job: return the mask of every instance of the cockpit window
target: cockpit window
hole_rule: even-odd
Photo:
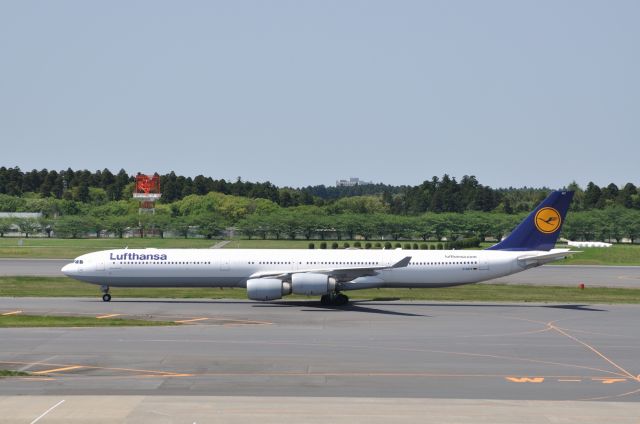
[[[83,264],[83,260],[75,260],[74,263],[77,264]]]

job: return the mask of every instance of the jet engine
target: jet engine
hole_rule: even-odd
[[[323,295],[335,291],[336,280],[333,278],[323,274],[309,273],[297,273],[292,275],[292,292],[295,294],[308,295],[306,296],[315,295]]]
[[[246,285],[248,298],[252,300],[266,301],[280,299],[283,295],[287,295],[291,293],[291,285],[278,279],[260,278],[255,279],[248,279]]]

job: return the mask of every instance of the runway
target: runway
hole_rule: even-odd
[[[323,308],[316,302],[255,303],[246,301],[115,299],[110,304],[92,299],[1,298],[0,313],[67,314],[97,316],[141,317],[185,322],[177,327],[113,328],[0,329],[0,368],[18,369],[36,373],[40,378],[0,380],[0,395],[152,395],[356,397],[390,397],[519,400],[609,400],[638,402],[640,398],[640,329],[640,306],[631,305],[454,304],[413,302],[357,302],[346,310]]]
[[[636,266],[600,266],[578,265],[545,265],[539,267],[501,278],[488,281],[487,283],[522,284],[539,285],[564,286],[577,286],[582,283],[589,287],[607,287],[630,288],[640,288],[640,267]]]
[[[640,288],[640,266],[600,266],[546,265],[509,276],[488,281],[488,283],[522,284],[541,285],[576,286],[581,283],[587,286],[619,287],[624,288]],[[73,259],[7,259],[0,259],[0,276],[63,276],[59,270]]]
[[[64,276],[60,271],[63,266],[73,261],[73,259],[26,259],[4,258],[0,258],[0,276]]]

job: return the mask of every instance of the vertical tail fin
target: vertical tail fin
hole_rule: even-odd
[[[500,242],[488,248],[487,250],[540,250],[549,251],[554,247],[560,233],[560,231],[574,193],[573,191],[554,191],[531,212],[515,229],[509,236]]]

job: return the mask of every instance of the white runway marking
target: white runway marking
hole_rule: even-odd
[[[34,424],[49,413],[60,405],[66,401],[63,399],[56,404],[51,407],[35,419],[29,424]]]

